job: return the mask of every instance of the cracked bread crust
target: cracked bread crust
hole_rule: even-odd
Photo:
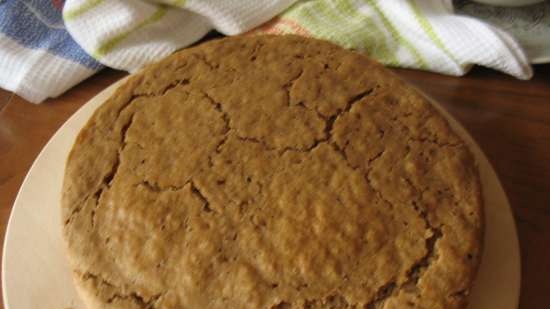
[[[62,201],[63,231],[78,290],[90,308],[264,308],[269,309],[390,308],[463,309],[481,255],[482,205],[477,167],[466,145],[450,129],[443,117],[420,95],[381,66],[363,56],[322,41],[292,36],[239,36],[210,42],[179,52],[133,76],[100,107],[80,133],[67,162]]]

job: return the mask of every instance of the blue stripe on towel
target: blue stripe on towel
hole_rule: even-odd
[[[84,51],[72,38],[65,28],[63,23],[61,10],[55,7],[51,1],[43,0],[8,0],[6,1],[0,1],[0,32],[14,40],[23,46],[30,49],[39,49],[46,50],[50,53],[75,62],[87,67],[92,70],[98,70],[103,66],[95,60]]]

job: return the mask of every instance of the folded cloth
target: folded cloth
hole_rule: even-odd
[[[124,0],[68,0],[65,5],[63,15],[68,30],[78,43],[90,54],[107,66],[132,72],[140,68],[145,64],[163,57],[178,49],[192,44],[214,28],[225,35],[241,34],[269,20],[292,4],[295,0],[171,0],[158,1]]]
[[[335,42],[345,47],[362,51],[377,59],[386,65],[420,69],[458,76],[464,75],[475,64],[495,69],[522,79],[529,79],[532,75],[532,69],[526,56],[519,45],[509,34],[488,24],[470,17],[454,15],[452,1],[432,0],[337,0],[320,0],[298,2],[282,14],[260,28],[259,32],[274,33],[292,33],[319,38]]]
[[[88,57],[92,66],[85,66],[90,74],[101,67],[97,62],[107,66],[132,72],[147,64],[195,42],[213,29],[227,35],[246,33],[291,33],[325,39],[366,53],[387,65],[422,69],[453,75],[464,75],[472,65],[477,64],[496,69],[521,79],[532,77],[532,70],[522,49],[510,35],[492,26],[472,18],[454,14],[451,0],[310,0],[306,1],[284,0],[67,0],[63,8],[64,26],[73,38],[96,62]],[[16,69],[26,63],[28,59],[6,49],[7,27],[0,21],[0,62],[0,67],[11,65],[19,76],[40,74],[40,79],[23,77],[8,85],[4,80],[11,79],[0,71],[0,86],[10,89],[32,101],[37,102],[60,93],[59,82],[54,89],[41,82],[51,75],[60,75],[73,83],[64,84],[65,89],[85,78],[84,74],[59,73],[61,69],[58,63],[43,64],[39,74],[31,69],[20,72]],[[26,48],[35,53],[54,55],[70,61],[75,67],[82,66],[82,55],[74,57],[81,49],[65,49],[56,44],[56,50],[36,43],[41,37],[32,37],[33,44],[23,44],[16,34],[9,38],[12,45]],[[8,7],[31,7],[29,15],[42,16],[46,7],[60,7],[63,0],[53,0],[47,4],[37,5],[45,1],[7,0]],[[4,11],[0,9],[6,20],[20,18]],[[56,30],[65,31],[56,16]],[[5,59],[4,54],[12,54],[12,59]],[[20,22],[20,28],[30,26]],[[43,17],[35,17],[39,21],[45,21]],[[36,70],[37,65],[26,65]],[[33,49],[27,46],[39,46]]]
[[[102,65],[91,57],[76,43],[65,29],[61,14],[62,6],[62,1],[26,0],[9,0],[0,2],[0,87],[14,92],[32,102],[40,102],[49,97],[56,97],[80,81],[90,76],[100,69]]]

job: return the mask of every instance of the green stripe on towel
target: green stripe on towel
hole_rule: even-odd
[[[395,54],[395,50],[392,50],[385,40],[386,36],[385,35],[371,17],[366,14],[363,14],[358,8],[354,6],[351,0],[342,0],[338,2],[337,7],[343,10],[343,12],[348,14],[353,19],[357,19],[357,31],[361,31],[362,37],[362,42],[359,43],[366,49],[371,56],[388,65],[397,65],[399,62]]]
[[[376,1],[372,0],[366,0],[368,4],[372,6],[374,10],[380,17],[382,22],[391,34],[394,39],[400,44],[407,48],[414,58],[417,66],[423,70],[427,70],[428,66],[426,62],[421,55],[408,40],[406,40],[383,12],[379,7]]]
[[[118,44],[124,40],[129,36],[142,28],[155,22],[161,19],[167,12],[167,7],[161,6],[149,17],[138,24],[134,27],[117,35],[106,41],[102,43],[96,51],[92,55],[95,59],[99,59],[103,57],[114,49]]]
[[[408,1],[408,5],[409,4],[414,14],[417,21],[422,28],[433,43],[450,58],[456,63],[458,63],[457,59],[454,56],[447,48],[443,42],[439,37],[432,26],[427,18],[422,14],[415,1]]]

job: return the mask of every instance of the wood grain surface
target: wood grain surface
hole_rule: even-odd
[[[0,111],[2,111],[3,107],[5,107],[12,97],[13,95],[14,94],[0,88]]]
[[[439,102],[464,125],[485,152],[499,175],[513,207],[520,240],[522,263],[522,291],[520,303],[520,309],[550,309],[550,99],[550,65],[536,66],[536,75],[531,81],[522,81],[485,69],[475,69],[463,78],[450,77],[432,73],[400,69],[393,69],[396,73]],[[0,91],[0,235],[2,243],[11,207],[23,179],[40,150],[55,132],[79,107],[104,88],[125,75],[119,71],[105,70],[70,90],[62,96],[39,105],[32,104],[6,91]]]

